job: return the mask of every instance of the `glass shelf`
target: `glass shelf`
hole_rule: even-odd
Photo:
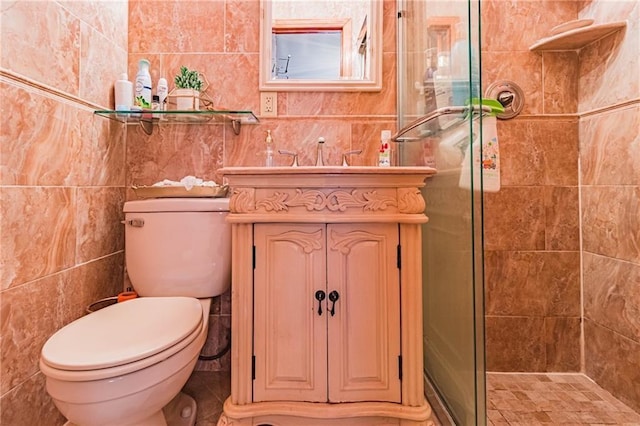
[[[94,114],[127,124],[135,124],[139,123],[145,132],[151,136],[153,128],[153,123],[163,124],[208,123],[206,122],[231,123],[234,134],[239,135],[241,124],[258,124],[259,120],[255,114],[251,111],[233,110],[187,110],[151,111],[135,111],[95,110]]]

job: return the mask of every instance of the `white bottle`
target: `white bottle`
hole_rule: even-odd
[[[135,87],[135,94],[134,105],[143,109],[151,109],[152,95],[152,86],[150,72],[149,73],[150,62],[146,59],[141,59],[139,62],[139,69],[136,76]]]
[[[160,111],[162,111],[166,110],[166,101],[168,94],[168,87],[167,80],[164,78],[160,78],[158,81],[157,89],[157,93],[159,100],[159,106]]]
[[[391,145],[390,147],[391,131],[389,130],[383,130],[381,133],[381,143],[379,151],[379,161],[378,165],[384,167],[391,166]]]
[[[115,110],[120,111],[130,111],[133,103],[133,86],[132,82],[128,81],[127,73],[122,73],[119,79],[115,81],[114,88]]]

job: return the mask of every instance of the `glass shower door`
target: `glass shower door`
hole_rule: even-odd
[[[428,180],[423,192],[426,202],[429,222],[423,226],[423,334],[425,374],[448,409],[453,419],[460,425],[485,424],[484,344],[483,313],[482,206],[481,178],[473,168],[471,145],[479,142],[481,117],[468,113],[448,113],[442,115],[419,126],[397,145],[400,165],[425,165],[434,167],[439,171],[436,176]],[[400,0],[398,80],[399,106],[399,127],[444,108],[469,105],[479,94],[479,3],[475,1],[419,0]]]

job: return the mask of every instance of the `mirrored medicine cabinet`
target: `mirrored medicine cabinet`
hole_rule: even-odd
[[[382,26],[383,0],[313,0],[309,1],[291,0],[261,0],[260,77],[260,91],[380,91],[382,84]]]

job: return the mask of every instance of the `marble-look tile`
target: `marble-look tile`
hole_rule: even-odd
[[[590,252],[636,263],[640,263],[640,214],[640,186],[590,186],[582,189],[582,227],[583,249]]]
[[[111,296],[122,290],[124,256],[120,253],[51,275],[45,278],[12,288],[2,292],[1,307],[2,316],[0,326],[2,338],[0,342],[3,361],[0,366],[1,390],[3,394],[23,382],[29,377],[38,372],[38,362],[42,346],[53,333],[70,322],[86,314],[86,307],[94,301]]]
[[[74,172],[69,181],[82,186],[125,186],[126,162],[125,158],[126,152],[127,127],[121,123],[99,117],[89,112],[82,111],[77,114],[79,123],[84,123],[80,127],[81,149],[76,155]]]
[[[209,315],[209,327],[208,336],[201,353],[205,356],[212,356],[221,353],[227,346],[231,337],[231,317],[228,315]],[[198,360],[195,367],[196,371],[230,371],[231,351],[228,351],[218,359],[210,360]]]
[[[63,281],[68,280],[70,276],[66,273],[62,273],[10,289],[2,293],[2,320],[1,325],[2,339],[0,343],[2,356],[1,371],[1,392],[4,394],[38,372],[38,363],[42,346],[45,342],[58,328],[58,303],[57,298],[58,288],[64,285]]]
[[[76,263],[80,264],[124,249],[124,227],[120,222],[125,218],[122,210],[125,199],[125,192],[124,188],[103,187],[99,188],[94,187],[82,187],[77,190],[76,218],[77,224]]]
[[[580,317],[563,318],[564,317],[547,317],[545,320],[545,347],[546,367],[545,371],[562,372],[579,372],[581,369],[581,352],[580,348],[581,328],[581,321]],[[578,303],[575,304],[578,311],[580,307]]]
[[[585,317],[607,328],[636,341],[640,342],[640,292],[640,265],[586,252],[583,255],[583,276]]]
[[[156,52],[168,53],[173,52],[224,52],[225,2],[221,1],[166,1],[152,2],[141,0],[130,0],[129,5],[129,41],[128,52],[133,53]],[[258,7],[257,1],[254,7]]]
[[[556,374],[552,373],[542,374],[498,373],[487,373],[487,406],[494,407],[487,412],[488,422],[496,418],[497,424],[528,425],[546,424],[567,425],[640,424],[640,414],[635,413],[631,408],[615,398],[583,374],[569,373]],[[513,422],[501,421],[500,417],[511,419]],[[521,404],[529,400],[534,404]],[[514,389],[506,392],[498,389]]]
[[[518,185],[578,185],[578,122],[574,119],[517,119],[510,122],[502,121],[498,123],[498,136],[500,143],[502,186]]]
[[[318,119],[291,119],[287,120],[275,120],[263,123],[259,126],[251,126],[243,129],[240,142],[232,141],[225,146],[225,165],[234,166],[253,166],[265,164],[265,146],[266,129],[271,130],[275,151],[274,161],[276,165],[289,165],[292,160],[290,156],[278,154],[279,149],[297,152],[299,165],[304,166],[315,165],[316,160],[318,139],[324,137],[323,157],[326,164],[335,165],[341,164],[341,154],[351,148],[351,123],[346,120]]]
[[[115,122],[98,117],[84,108],[77,108],[35,91],[0,83],[3,92],[4,100],[0,105],[0,112],[5,119],[0,146],[0,157],[1,185],[43,185],[47,186],[80,185],[122,185],[124,181],[124,139],[123,126]]]
[[[580,316],[580,260],[578,252],[531,252],[485,251],[485,310],[487,315],[522,316]]]
[[[210,312],[211,315],[231,315],[231,290],[230,288],[222,294],[213,298],[212,301]]]
[[[73,265],[76,246],[75,196],[72,189],[51,187],[0,187],[0,213],[0,225],[2,229],[1,240],[0,262],[3,266],[0,284],[0,289],[6,289],[59,271]]]
[[[128,184],[149,185],[164,179],[179,180],[188,174],[207,180],[213,180],[221,184],[216,172],[223,165],[223,125],[189,125],[176,124],[168,126],[159,125],[151,136],[146,135],[139,129],[128,132],[127,152]]]
[[[120,74],[127,71],[128,54],[126,50],[114,45],[112,41],[87,24],[81,23],[81,30],[80,68],[82,72],[82,77],[79,82],[79,96],[83,99],[101,106],[106,109],[115,109],[115,102],[113,85],[115,80],[120,78]],[[129,75],[130,81],[134,80],[135,76]]]
[[[583,118],[580,123],[580,155],[582,179],[582,185],[637,185],[640,181],[640,155],[640,106],[636,105],[627,108],[619,109]]]
[[[397,52],[396,26],[397,16],[397,2],[393,0],[384,0],[383,7],[383,32],[382,36],[383,46],[383,52]]]
[[[507,317],[487,316],[485,321],[486,343],[486,367],[488,371],[515,371],[520,372],[545,371],[546,366],[545,351],[545,338],[544,319],[539,317]]]
[[[230,395],[230,376],[229,372],[221,372],[195,371],[190,377],[183,389],[184,392],[193,397],[197,401],[198,409],[196,416],[196,426],[215,426],[222,411],[222,406],[224,402]]]
[[[124,252],[117,252],[74,268],[70,271],[71,279],[63,282],[65,286],[59,289],[58,300],[60,312],[59,317],[60,327],[86,314],[86,308],[92,303],[104,298],[114,296],[124,290],[123,280],[124,276]]]
[[[246,29],[253,28],[258,29],[260,26],[260,10],[256,5],[254,1],[240,0],[227,0],[225,3],[225,36],[224,52],[230,52],[245,53],[250,52],[255,53],[259,52],[259,44],[260,36],[259,31],[249,31]]]
[[[362,150],[362,153],[350,155],[348,160],[350,165],[367,166],[377,166],[379,153],[381,134],[382,130],[391,130],[392,134],[396,131],[396,123],[393,121],[384,122],[385,121],[375,121],[370,121],[356,122],[351,125],[351,145],[348,150]],[[392,150],[398,150],[398,144],[392,144]]]
[[[491,40],[491,49],[495,51],[527,51],[529,46],[541,38],[546,37],[554,26],[577,18],[578,10],[578,3],[574,1],[554,0],[535,1],[521,0],[492,0],[481,2],[482,24],[482,40]]]
[[[635,1],[618,1],[612,2],[596,1],[590,3],[580,12],[581,17],[592,17],[598,22],[604,22],[627,21],[627,27],[586,47],[580,51],[579,111],[587,111],[635,99],[640,96],[640,81],[637,77],[640,73],[640,58],[638,54],[638,40],[640,36],[640,5]]]
[[[0,424],[5,425],[25,426],[30,425],[42,425],[45,418],[47,425],[63,425],[66,420],[57,409],[45,389],[45,378],[41,373],[37,373],[22,383],[0,397]]]
[[[206,94],[212,101],[215,109],[245,110],[260,111],[258,86],[259,74],[259,56],[255,53],[227,53],[191,54],[173,53],[161,55],[161,64],[160,73],[168,79],[170,91],[174,88],[173,79],[179,73],[180,67],[184,65],[191,69],[195,69],[203,74],[208,82]],[[152,77],[155,86],[157,80],[152,71]]]
[[[68,10],[82,21],[89,25],[108,39],[118,48],[123,52],[127,52],[128,9],[128,5],[127,1],[121,0],[116,0],[105,2],[97,2],[89,0],[80,1],[76,0],[74,1],[64,1],[59,3],[63,8]]]
[[[80,20],[60,6],[60,2],[14,1],[7,4],[3,2],[0,16],[1,22],[2,48],[0,52],[0,65],[4,68],[73,95],[78,95],[80,75]]]
[[[229,289],[219,297],[220,301],[220,314],[223,315],[231,315],[231,289]]]
[[[550,53],[543,53],[543,112],[546,114],[573,114],[577,112],[578,92],[578,68],[579,64],[577,52],[552,52]]]
[[[0,104],[3,121],[0,149],[0,165],[2,169],[2,185],[63,185],[75,172],[77,164],[74,160],[81,150],[81,139],[78,134],[80,129],[74,125],[77,112],[74,108],[36,92],[0,83],[4,100]]]
[[[504,187],[497,193],[485,194],[484,216],[485,234],[485,250],[545,250],[545,220],[544,187]]]
[[[571,250],[576,251],[580,249],[579,205],[578,201],[579,195],[577,187],[545,187],[545,246],[547,250]]]
[[[488,86],[496,81],[508,80],[516,82],[521,88],[526,99],[521,114],[539,114],[543,112],[542,56],[526,51],[510,51],[506,49],[488,50],[482,50],[482,92],[484,93]],[[504,34],[505,29],[501,29],[499,33]],[[509,22],[513,22],[513,18],[508,18]],[[517,33],[523,33],[520,28]],[[523,4],[532,2],[520,2]]]
[[[584,326],[585,340],[585,373],[602,387],[613,394],[620,400],[635,410],[640,412],[640,370],[638,366],[640,362],[640,343],[622,336],[586,318]]]

